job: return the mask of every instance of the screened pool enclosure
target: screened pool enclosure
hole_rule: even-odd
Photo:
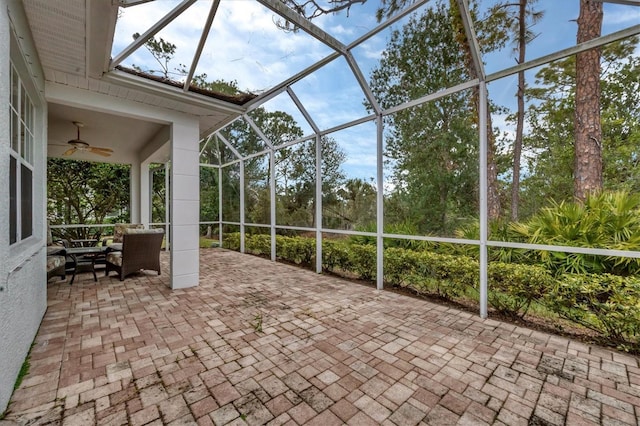
[[[166,78],[189,88],[195,86],[236,96],[246,94],[239,113],[221,126],[211,127],[200,143],[200,230],[224,239],[239,234],[239,250],[244,252],[247,235],[270,235],[270,258],[278,259],[276,235],[315,238],[315,270],[323,271],[323,240],[350,240],[375,247],[375,279],[378,290],[385,284],[385,250],[389,247],[413,247],[468,254],[478,262],[480,316],[487,317],[488,271],[492,262],[517,262],[518,255],[537,252],[539,257],[580,255],[633,262],[640,257],[639,245],[585,239],[534,238],[517,231],[547,208],[574,202],[579,169],[597,167],[578,159],[582,106],[596,92],[599,104],[590,137],[602,158],[601,189],[636,194],[640,184],[637,166],[640,142],[639,56],[640,8],[638,1],[527,1],[507,3],[496,0],[384,1],[335,1],[227,0],[170,2],[121,0],[121,11],[116,28],[112,65]],[[175,48],[163,57],[149,42],[163,39]],[[588,20],[588,11],[597,14],[602,7],[602,22]],[[592,31],[579,35],[579,29]]]

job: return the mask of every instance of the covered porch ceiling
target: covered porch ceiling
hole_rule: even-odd
[[[104,147],[114,150],[110,157],[103,157],[87,151],[78,150],[69,157],[76,160],[91,161],[107,161],[111,163],[127,164],[134,158],[138,158],[140,151],[153,142],[157,137],[166,139],[168,133],[168,126],[160,123],[155,123],[134,118],[94,111],[56,103],[50,103],[48,114],[49,125],[48,132],[48,157],[63,157],[64,152],[69,149],[68,140],[75,139],[77,129],[73,122],[80,122],[84,126],[80,128],[80,138],[94,147]],[[169,160],[169,144],[163,143],[160,149],[155,149],[151,162],[163,163]]]
[[[164,108],[198,117],[200,132],[202,136],[232,121],[244,112],[246,108],[217,98],[196,93],[186,93],[179,89],[156,81],[149,80],[113,69],[110,62],[111,50],[120,2],[109,0],[25,0],[23,4],[36,46],[38,58],[32,64],[40,63],[44,72],[45,84],[44,96],[48,104],[47,157],[61,157],[70,147],[66,142],[76,138],[76,128],[72,122],[82,122],[81,138],[92,146],[113,149],[112,156],[106,157],[79,150],[66,158],[117,163],[134,163],[140,152],[147,150],[151,146],[160,147],[159,138],[166,134],[165,146],[156,150],[150,160],[156,162],[166,162],[169,156],[168,124],[150,122],[129,116],[120,116],[89,108],[56,95],[67,90],[74,90],[76,94],[88,93],[108,95],[126,102],[137,102],[145,105]]]

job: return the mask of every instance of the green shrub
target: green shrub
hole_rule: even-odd
[[[270,256],[271,252],[271,239],[270,235],[260,234],[248,235],[250,234],[245,234],[245,251],[246,251],[252,254],[266,256]]]
[[[533,264],[538,260],[534,251],[502,247],[488,247],[489,260],[493,262]],[[497,241],[526,242],[526,238],[511,228],[510,223],[500,220],[496,220],[489,223],[489,239]],[[479,246],[467,244],[456,244],[442,243],[438,252],[453,254],[461,254],[479,259]],[[480,230],[479,221],[475,220],[462,227],[458,228],[455,232],[455,236],[461,239],[480,240]]]
[[[425,291],[450,299],[464,295],[470,287],[478,291],[479,279],[479,262],[472,257],[426,252],[416,252],[392,248],[385,250],[385,280],[392,284],[411,287],[418,291]],[[495,262],[489,264],[488,275],[489,303],[500,312],[513,316],[524,317],[532,301],[541,299],[552,287],[554,279],[545,269],[538,266],[511,264]]]
[[[636,336],[640,327],[640,278],[603,274],[565,274],[555,276],[542,266],[499,262],[490,262],[488,268],[488,301],[492,307],[504,314],[516,317],[524,317],[534,300],[562,317],[592,329],[614,342],[639,346]],[[385,249],[384,258],[385,283],[411,288],[420,293],[433,294],[452,300],[462,296],[469,296],[471,291],[478,291],[479,279],[479,261],[471,256],[446,254],[392,247]],[[376,279],[377,246],[368,244],[353,244],[346,240],[323,240],[323,269],[353,274],[362,279],[371,280]],[[278,258],[308,266],[314,265],[316,240],[312,238],[278,236],[276,240]],[[268,235],[246,236],[246,250],[256,254],[265,255],[270,254],[270,239]],[[240,234],[225,234],[223,240],[225,248],[240,250]]]
[[[453,299],[462,295],[466,292],[468,288],[473,288],[476,284],[478,275],[478,262],[464,256],[455,256],[444,254],[425,252],[421,252],[418,258],[418,264],[417,273],[427,279],[423,285],[426,288],[432,287],[438,295],[449,299]]]
[[[278,257],[294,263],[308,266],[312,265],[315,258],[316,244],[316,240],[313,238],[276,236],[276,253]]]
[[[230,250],[239,251],[240,249],[240,233],[230,233],[222,235],[222,247]]]
[[[589,196],[583,204],[572,202],[554,203],[551,207],[543,209],[526,223],[514,224],[510,227],[530,243],[594,248],[603,248],[615,250],[640,250],[640,195],[621,191],[616,192],[604,192]],[[540,261],[552,271],[558,274],[567,273],[609,273],[619,275],[631,275],[640,271],[640,259],[611,256],[599,256],[576,253],[538,251]]]
[[[323,269],[333,272],[340,270],[343,271],[349,271],[352,269],[350,252],[348,244],[342,241],[328,240],[323,240],[323,262],[322,260]]]
[[[551,291],[555,283],[555,279],[546,269],[539,266],[496,262],[488,264],[488,283],[489,288],[488,301],[495,309],[507,315],[513,316],[524,317],[533,301],[540,300]]]
[[[413,250],[424,250],[429,248],[434,244],[428,241],[410,239],[392,238],[385,238],[383,243],[385,248],[395,247]],[[384,232],[388,234],[394,234],[412,236],[419,235],[418,229],[415,225],[405,221],[406,222],[394,223],[385,225]],[[350,235],[349,240],[352,244],[377,246],[377,236]],[[375,233],[377,228],[376,223],[372,223],[358,227],[357,230],[361,232],[368,232]]]
[[[555,286],[546,299],[547,305],[553,310],[563,317],[592,329],[617,342],[629,342],[637,346],[637,336],[640,326],[640,279],[633,277],[624,277],[608,274],[564,274],[556,282]]]
[[[475,260],[461,256],[454,256],[423,251],[415,251],[396,248],[385,249],[384,260],[385,280],[391,284],[406,287],[410,287],[417,291],[435,294],[451,299],[465,293],[466,289],[474,286],[478,276],[478,264]]]
[[[377,250],[375,245],[364,245],[352,244],[348,246],[349,256],[349,263],[351,266],[351,271],[363,280],[371,280],[376,278],[377,272],[376,266],[377,260]]]

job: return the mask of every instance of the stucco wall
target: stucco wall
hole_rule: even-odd
[[[2,290],[0,294],[0,413],[4,411],[11,396],[15,381],[37,331],[46,308],[45,238],[45,177],[46,173],[45,154],[46,139],[45,141],[46,107],[36,90],[33,102],[40,105],[36,118],[36,139],[33,180],[34,186],[34,201],[33,236],[17,244],[9,246],[9,189],[7,184],[0,185],[0,286]],[[15,31],[19,37],[23,49],[33,54],[35,50],[31,41],[29,32],[24,26],[26,22],[20,0],[0,0],[0,99],[9,99],[10,72],[11,21],[15,26]],[[10,134],[8,108],[3,108],[0,113],[0,182],[9,182],[9,140]],[[31,79],[25,67],[22,78]],[[42,80],[34,82],[36,86],[44,84]]]

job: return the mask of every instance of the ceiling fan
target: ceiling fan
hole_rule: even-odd
[[[73,121],[73,123],[77,128],[77,138],[68,141],[67,144],[71,145],[71,148],[67,149],[62,155],[64,156],[68,156],[78,151],[84,152],[88,152],[102,156],[106,157],[110,156],[113,150],[109,148],[93,147],[88,143],[80,139],[80,128],[85,126],[82,122]]]

